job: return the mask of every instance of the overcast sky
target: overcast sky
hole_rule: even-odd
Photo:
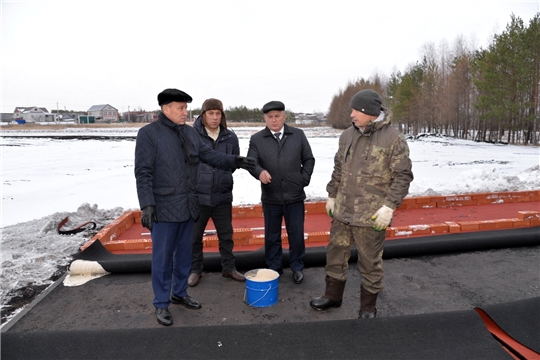
[[[233,1],[225,0],[134,0],[2,1],[1,48],[1,112],[12,112],[17,105],[87,111],[92,105],[110,104],[121,112],[140,108],[149,111],[157,109],[157,93],[168,87],[179,88],[193,96],[192,107],[200,107],[207,97],[220,98],[226,107],[243,105],[260,108],[270,100],[282,100],[288,109],[297,112],[326,112],[333,96],[351,80],[370,77],[376,73],[387,77],[394,71],[404,71],[421,58],[423,46],[432,42],[437,48],[444,40],[451,46],[460,35],[475,49],[488,46],[493,35],[503,32],[513,13],[521,18],[527,27],[531,18],[540,11],[539,1],[461,0],[448,1],[384,0],[373,1],[347,0],[322,1],[312,0]]]

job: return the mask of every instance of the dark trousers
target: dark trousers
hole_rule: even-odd
[[[203,271],[203,238],[205,229],[210,218],[214,223],[217,232],[219,244],[219,250],[221,257],[222,272],[232,272],[235,268],[235,258],[233,252],[234,243],[233,239],[232,214],[232,203],[226,203],[215,206],[210,206],[200,205],[200,214],[198,220],[194,223],[193,244],[193,254],[192,259],[191,272],[201,274]]]
[[[171,288],[173,296],[186,297],[187,281],[191,265],[191,261],[193,230],[193,225],[194,221],[190,218],[187,222],[154,222],[151,232],[152,242],[152,271],[151,275],[154,294],[154,298],[153,303],[156,308],[164,308],[169,306],[170,302]]]
[[[262,203],[264,217],[265,231],[265,259],[266,263],[269,268],[277,271],[282,270],[282,242],[281,231],[282,221],[284,218],[289,244],[289,263],[292,271],[302,271],[304,267],[303,260],[305,253],[304,228],[304,223],[305,211],[304,202],[300,201],[291,204],[281,205]]]

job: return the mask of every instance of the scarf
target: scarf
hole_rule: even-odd
[[[184,154],[190,165],[195,165],[199,163],[199,160],[194,148],[194,145],[191,140],[186,130],[186,124],[182,125],[175,125],[175,129],[178,133],[181,140],[182,147]]]

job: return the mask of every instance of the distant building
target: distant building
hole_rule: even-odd
[[[86,115],[86,113],[82,112],[63,112],[58,114],[57,120],[60,122],[65,123],[79,123],[78,119],[80,115]]]
[[[325,125],[326,125],[327,121],[327,117],[322,113],[299,113],[295,114],[296,119],[295,123],[298,124]]]
[[[157,115],[152,112],[142,111],[129,111],[131,112],[126,112],[122,113],[122,120],[125,122],[138,123],[151,122],[157,120]]]
[[[111,123],[119,121],[119,115],[118,110],[110,105],[106,104],[104,105],[95,105],[91,107],[88,111],[88,116],[94,116],[96,120],[96,123]]]
[[[55,122],[55,115],[51,113],[45,108],[34,106],[31,107],[16,107],[13,113],[13,120],[18,122],[25,123]]]
[[[13,113],[2,113],[0,114],[1,118],[1,122],[12,122],[13,120]]]

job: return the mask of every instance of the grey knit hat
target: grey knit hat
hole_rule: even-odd
[[[370,89],[366,89],[360,91],[353,96],[350,102],[350,107],[362,112],[368,115],[377,116],[379,115],[382,109],[382,99],[380,95],[375,91]]]

